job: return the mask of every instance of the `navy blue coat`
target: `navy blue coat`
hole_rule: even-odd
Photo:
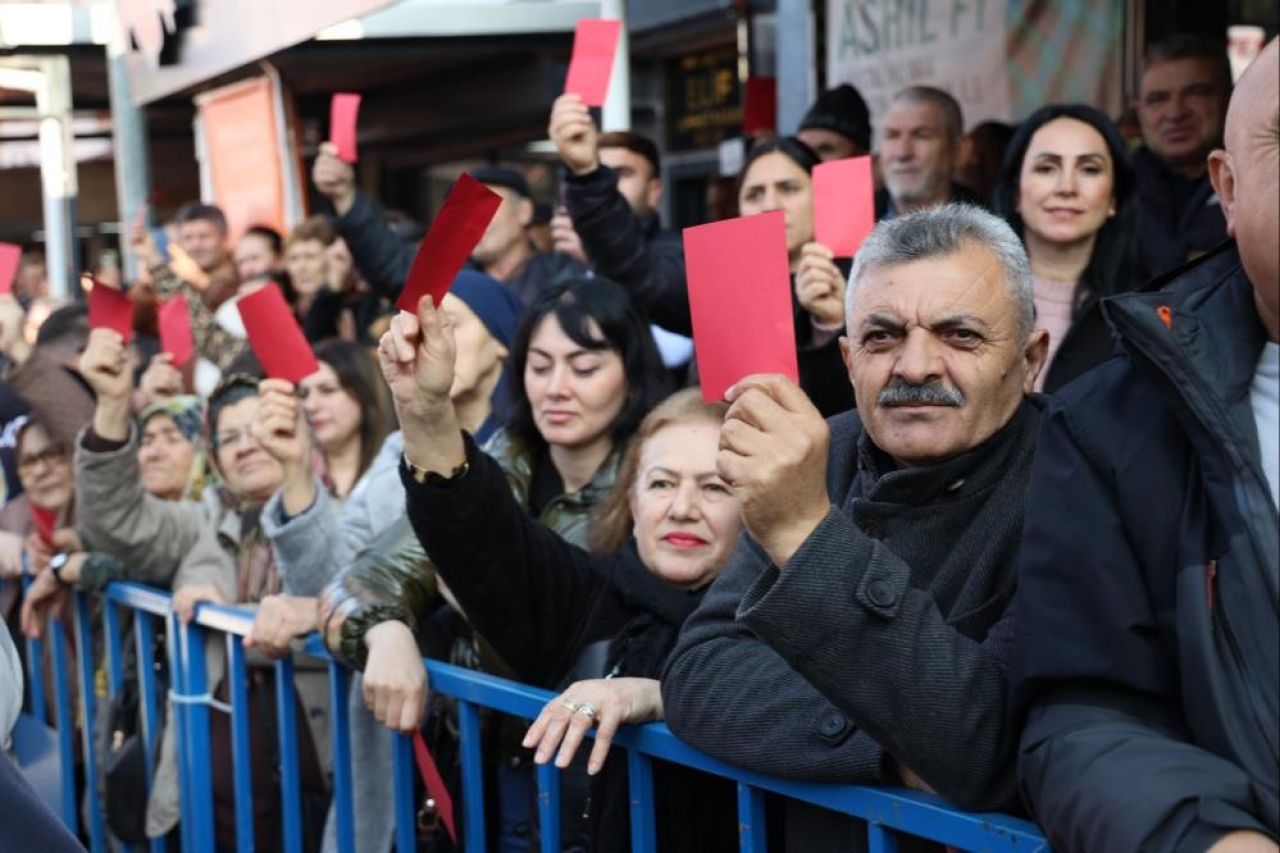
[[[1248,390],[1265,338],[1234,243],[1228,244],[1178,274],[1164,290],[1112,297],[1103,307],[1123,354],[1066,387],[1046,414],[1031,482],[1019,566],[1014,701],[1027,711],[1019,765],[1022,790],[1057,851],[1203,850],[1228,831],[1249,828],[1280,836],[1277,798],[1280,726],[1280,538],[1278,518],[1261,464]]]

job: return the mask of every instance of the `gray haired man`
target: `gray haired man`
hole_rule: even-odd
[[[1047,333],[1034,328],[1030,270],[1022,245],[1004,222],[973,206],[948,205],[880,223],[857,254],[846,299],[848,339],[840,341],[858,408],[825,422],[797,386],[778,376],[750,376],[731,389],[717,468],[740,495],[748,534],[686,625],[661,682],[669,726],[682,738],[719,758],[760,771],[813,780],[911,785],[935,790],[964,808],[995,809],[1016,804],[1013,758],[1018,734],[1005,720],[1006,669],[1016,553],[1042,403],[1029,395],[1046,355]],[[839,849],[829,837],[804,839],[807,849]]]

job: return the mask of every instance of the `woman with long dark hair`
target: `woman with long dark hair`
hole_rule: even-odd
[[[994,210],[1006,219],[1025,244],[1034,276],[1037,324],[1050,332],[1049,362],[1037,381],[1037,390],[1053,391],[1112,355],[1111,337],[1099,308],[1102,297],[1134,289],[1139,283],[1133,240],[1133,174],[1126,145],[1114,123],[1101,112],[1087,105],[1049,105],[1033,113],[1018,129],[1010,143],[995,189]]]
[[[586,546],[593,512],[614,487],[627,444],[643,417],[670,387],[644,316],[620,286],[603,279],[578,279],[544,292],[528,308],[511,349],[512,384],[516,390],[508,423],[483,445],[502,472],[507,492],[530,521],[577,545]],[[457,664],[513,674],[452,607],[445,607],[435,572],[407,518],[402,517],[376,538],[371,546],[325,593],[321,623],[335,648],[358,665],[369,659],[363,693],[369,708],[377,711],[379,672],[420,669],[421,648],[396,642],[404,639],[391,624],[402,613],[438,644],[428,646],[432,653]],[[501,850],[527,847],[531,810],[520,806],[532,800],[533,782],[530,766],[504,760],[491,769],[506,793],[493,813]],[[606,657],[604,643],[583,649],[575,671],[601,676]],[[464,353],[464,336],[445,298],[440,313],[450,319],[458,354]],[[464,410],[451,395],[450,406],[465,430]],[[442,706],[433,710],[433,721],[446,718],[450,710]],[[508,748],[504,759],[519,757]]]

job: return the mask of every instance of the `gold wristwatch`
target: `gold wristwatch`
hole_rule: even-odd
[[[408,458],[406,454],[402,453],[402,462],[415,482],[421,484],[443,485],[457,480],[464,476],[469,470],[469,461],[465,460],[451,471],[447,477],[436,472],[430,471],[415,464]]]

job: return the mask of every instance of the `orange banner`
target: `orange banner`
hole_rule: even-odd
[[[206,161],[211,181],[213,200],[227,216],[230,240],[234,241],[249,227],[260,224],[270,226],[286,234],[291,220],[287,209],[284,168],[290,160],[281,144],[288,134],[278,121],[273,80],[267,77],[260,77],[215,90],[196,98],[203,131]]]

